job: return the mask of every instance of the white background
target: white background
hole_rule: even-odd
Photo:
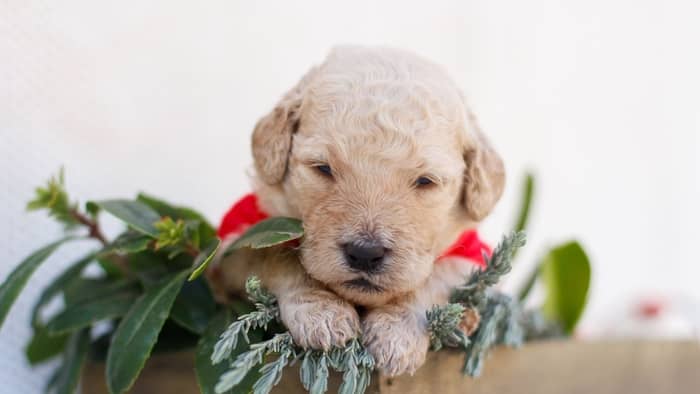
[[[591,255],[594,267],[591,299],[580,332],[595,335],[617,307],[632,298],[653,294],[692,300],[700,299],[700,260],[697,256],[700,189],[700,27],[697,1],[455,1],[356,1],[340,3],[325,1],[219,1],[197,2],[169,1],[50,1],[0,0],[0,280],[28,253],[58,236],[61,230],[41,214],[22,211],[34,188],[62,165],[66,168],[68,188],[76,199],[129,197],[141,190],[201,209],[214,223],[233,200],[250,189],[244,171],[250,164],[249,135],[255,122],[312,64],[320,62],[333,45],[346,43],[391,45],[411,49],[447,66],[466,93],[482,125],[506,160],[509,180],[504,199],[483,230],[492,243],[512,224],[522,174],[529,168],[538,174],[538,187],[528,247],[506,288],[512,288],[545,247],[570,238],[580,239]],[[46,368],[31,371],[22,359],[21,348],[28,338],[28,310],[43,285],[78,252],[65,249],[37,271],[0,332],[0,380],[18,382],[12,393],[35,393],[42,389]],[[111,234],[118,228],[108,223]]]

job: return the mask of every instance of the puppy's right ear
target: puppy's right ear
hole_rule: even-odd
[[[464,182],[463,203],[470,218],[475,221],[480,221],[489,214],[502,195],[505,183],[505,171],[503,162],[500,156],[494,149],[486,137],[480,130],[472,113],[467,108],[469,121],[470,143],[464,154],[466,169]]]
[[[306,74],[296,86],[284,96],[271,112],[258,121],[255,127],[252,138],[252,153],[257,174],[265,183],[272,185],[280,183],[284,179],[292,146],[292,138],[298,127],[300,119],[300,109],[302,104],[304,93],[309,82],[315,73],[315,68]]]

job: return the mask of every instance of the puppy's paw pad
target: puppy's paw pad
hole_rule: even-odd
[[[368,316],[363,323],[363,343],[375,359],[376,366],[386,375],[395,376],[407,373],[412,374],[424,363],[429,345],[429,338],[427,334],[414,319],[396,319],[383,316]]]
[[[289,330],[296,344],[304,348],[320,349],[327,350],[333,347],[339,347],[345,345],[349,340],[358,336],[360,329],[360,323],[358,315],[354,307],[350,304],[334,295],[313,293],[292,298],[289,302],[281,303],[280,308],[282,319]]]

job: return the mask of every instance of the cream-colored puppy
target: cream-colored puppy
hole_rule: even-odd
[[[255,127],[252,140],[256,189],[261,208],[272,216],[288,216],[302,219],[306,233],[298,251],[283,247],[259,251],[241,250],[227,258],[209,275],[218,296],[240,291],[247,276],[255,273],[279,300],[282,319],[299,346],[328,349],[359,335],[385,374],[394,375],[414,371],[423,363],[429,344],[425,313],[432,305],[446,303],[450,289],[463,282],[474,265],[459,259],[443,260],[436,264],[436,257],[466,229],[473,227],[489,213],[501,195],[504,183],[504,164],[478,129],[457,87],[441,67],[415,55],[395,49],[346,47],[334,49],[323,64],[310,70]]]

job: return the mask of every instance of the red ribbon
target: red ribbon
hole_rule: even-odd
[[[218,229],[217,234],[220,240],[232,235],[240,235],[245,232],[247,228],[269,217],[269,215],[262,211],[257,204],[257,196],[249,193],[235,203],[224,216]],[[491,256],[492,249],[480,239],[476,230],[471,229],[463,232],[458,239],[439,256],[436,262],[445,257],[459,257],[467,259],[481,268],[485,268],[486,264],[481,253],[486,253],[487,256]]]

